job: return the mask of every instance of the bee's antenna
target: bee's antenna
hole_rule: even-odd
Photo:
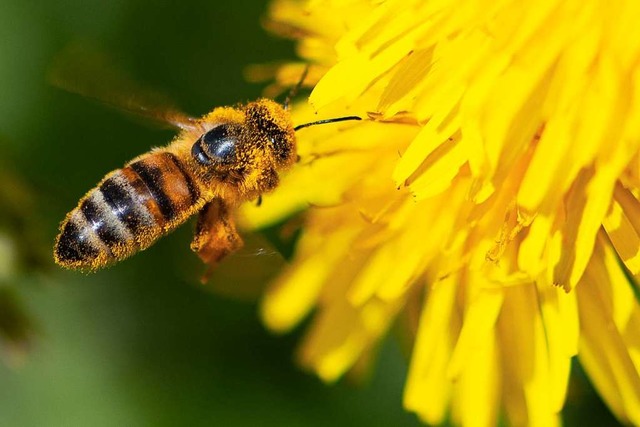
[[[347,116],[343,117],[335,118],[321,120],[313,122],[302,124],[294,127],[294,132],[304,128],[317,125],[331,123],[346,121],[355,120],[362,120],[362,118],[358,116]]]
[[[292,87],[283,103],[283,108],[288,111],[289,105],[291,100],[297,93],[302,86],[308,74],[310,66],[307,63],[299,80],[296,85]],[[338,118],[326,119],[317,121],[303,124],[294,127],[294,131],[297,131],[303,128],[316,125],[345,121],[352,120],[362,120],[362,118],[357,116],[347,116]]]
[[[296,96],[297,93],[302,86],[308,74],[309,69],[310,67],[308,63],[305,67],[300,79],[296,84],[296,85],[292,87],[283,103],[284,110],[288,110],[291,99]]]

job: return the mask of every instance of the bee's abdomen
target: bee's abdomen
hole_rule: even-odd
[[[155,152],[141,158],[110,174],[95,188],[88,193],[62,223],[55,249],[55,258],[58,263],[66,267],[84,269],[97,269],[111,262],[123,259],[134,253],[151,245],[156,239],[183,222],[203,204],[198,185],[176,156],[168,152]]]

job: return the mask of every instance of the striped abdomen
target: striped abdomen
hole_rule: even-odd
[[[57,239],[54,251],[56,262],[66,267],[85,269],[95,269],[125,258],[149,246],[158,238],[182,223],[201,208],[205,202],[201,196],[201,189],[192,175],[174,154],[165,151],[151,153],[110,174],[81,200],[76,208],[68,214],[61,226],[61,232]]]

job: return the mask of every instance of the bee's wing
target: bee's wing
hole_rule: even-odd
[[[48,79],[51,84],[67,91],[85,96],[98,102],[152,122],[157,125],[166,126],[181,129],[192,129],[196,127],[196,120],[181,111],[173,105],[167,97],[136,82],[124,72],[118,69],[110,58],[96,49],[92,49],[81,45],[72,45],[63,50],[56,56],[48,73]]]
[[[191,244],[191,248],[202,260],[207,265],[207,269],[201,279],[202,283],[207,282],[215,266],[227,255],[237,250],[243,246],[243,242],[236,229],[235,222],[230,214],[229,208],[222,198],[215,198],[204,207],[199,215],[194,238]]]

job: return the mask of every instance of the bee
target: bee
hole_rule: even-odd
[[[85,195],[61,223],[54,249],[54,261],[64,268],[94,271],[122,260],[146,248],[193,216],[198,215],[195,235],[190,248],[212,269],[220,260],[242,246],[242,240],[237,231],[232,214],[233,209],[242,202],[257,199],[278,186],[280,172],[290,168],[297,160],[296,131],[309,126],[348,120],[361,120],[356,116],[340,117],[294,126],[288,108],[289,100],[304,80],[303,76],[283,105],[269,99],[260,99],[235,107],[218,107],[198,120],[176,111],[159,112],[145,109],[145,114],[176,127],[180,132],[168,146],[154,149],[133,159],[122,168],[109,173]]]

